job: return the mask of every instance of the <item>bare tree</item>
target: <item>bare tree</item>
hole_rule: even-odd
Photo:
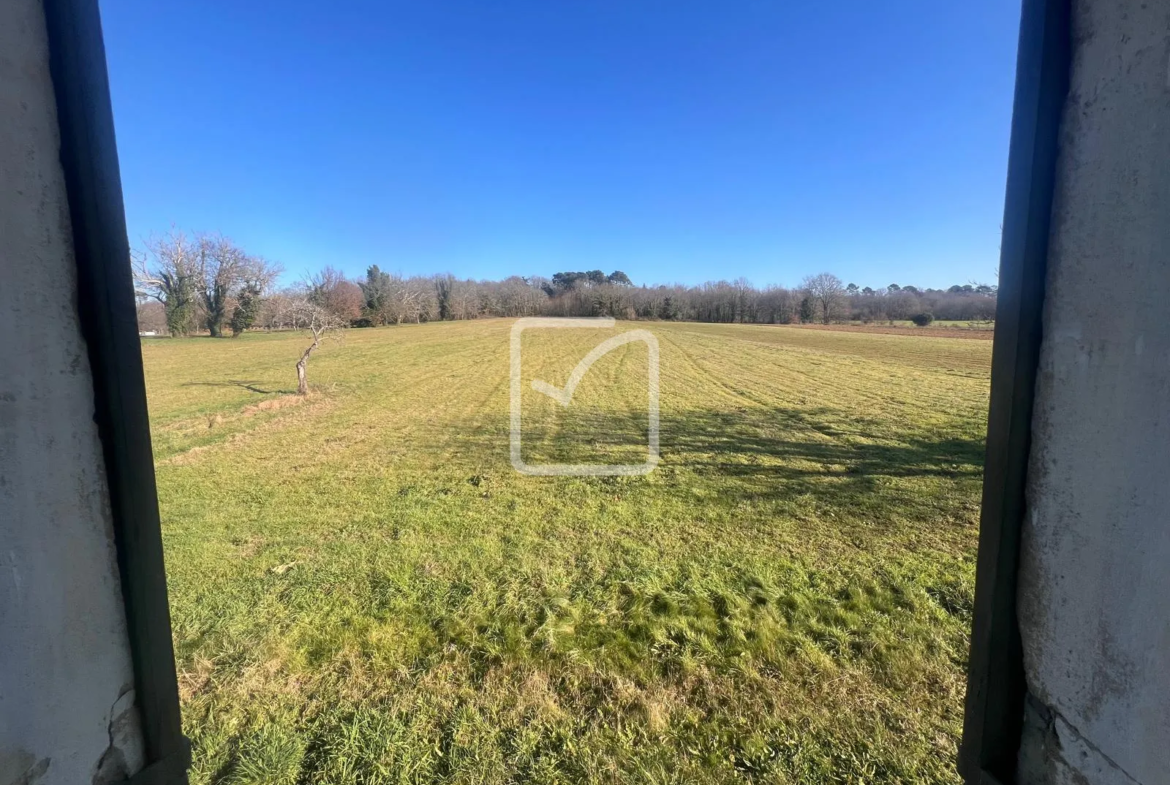
[[[140,334],[151,334],[160,335],[167,332],[167,327],[164,304],[154,300],[140,297],[136,307],[138,327]]]
[[[498,283],[495,287],[496,301],[495,305],[499,312],[498,315],[512,317],[520,317],[534,314],[538,303],[533,298],[538,294],[541,301],[548,298],[541,290],[533,288],[528,281],[519,276],[511,276]]]
[[[312,337],[312,341],[302,354],[296,365],[299,395],[308,395],[307,365],[311,356],[328,334],[337,334],[346,327],[347,322],[331,311],[312,302],[304,297],[293,304],[290,315],[295,325],[309,332]]]
[[[734,294],[734,322],[756,322],[756,311],[758,292],[748,279],[741,277],[732,282],[731,286]]]
[[[280,272],[280,267],[261,258],[249,255],[226,238],[217,235],[199,237],[197,253],[200,276],[199,294],[204,313],[205,325],[212,337],[220,337],[234,305],[233,298],[238,290],[244,289],[256,298],[272,284]]]
[[[474,319],[479,317],[479,303],[480,299],[477,284],[469,280],[455,282],[452,288],[451,300],[453,317],[459,320]]]
[[[432,310],[437,311],[437,300],[432,282],[427,279],[414,278],[405,279],[396,274],[387,273],[374,264],[367,269],[366,280],[359,283],[365,302],[363,311],[374,324],[400,324],[404,321],[421,322],[424,315],[430,316]],[[436,306],[431,308],[432,301]]]
[[[186,336],[195,329],[196,320],[200,318],[213,337],[221,336],[240,292],[246,290],[254,299],[269,287],[280,273],[280,266],[247,254],[228,240],[218,235],[198,235],[191,237],[173,227],[165,237],[148,240],[144,251],[132,255],[132,266],[138,294],[151,297],[163,304],[168,328],[172,335]]]
[[[258,309],[257,322],[259,326],[266,330],[284,330],[293,328],[293,311],[303,294],[295,290],[286,289],[273,292],[263,299]]]
[[[796,320],[798,304],[797,299],[791,291],[782,287],[771,286],[758,293],[757,299],[758,305],[755,317],[756,322],[788,324]]]
[[[328,265],[319,272],[308,277],[305,282],[308,299],[315,304],[327,309],[348,323],[361,317],[364,299],[361,287],[346,278],[344,274]]]
[[[194,329],[198,306],[197,293],[201,278],[198,241],[189,238],[182,232],[173,228],[165,237],[148,239],[144,252],[132,253],[132,268],[136,288],[140,295],[153,298],[163,305],[167,329],[174,336],[186,336]]]
[[[828,324],[833,316],[837,313],[844,294],[844,286],[840,278],[830,273],[825,272],[805,278],[803,287],[819,307],[824,325]]]
[[[396,291],[398,322],[404,321],[412,321],[418,324],[425,319],[429,321],[437,310],[437,298],[433,287],[427,279],[415,278],[404,279],[399,278],[394,279],[397,285]]]

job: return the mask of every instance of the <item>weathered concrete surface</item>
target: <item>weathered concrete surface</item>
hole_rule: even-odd
[[[1070,95],[1064,113],[1051,241],[1043,344],[1037,394],[1020,581],[1020,619],[1031,702],[1021,757],[1021,781],[1061,783],[1170,783],[1170,2],[1074,0],[1074,58]]]
[[[0,785],[38,785],[118,782],[142,767],[141,741],[133,695],[131,667],[99,437],[93,421],[93,390],[86,350],[79,331],[70,227],[61,168],[55,103],[49,73],[45,25],[41,0],[5,0],[0,3],[0,337],[0,572]]]

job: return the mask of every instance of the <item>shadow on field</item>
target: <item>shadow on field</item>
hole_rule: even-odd
[[[984,438],[970,437],[958,427],[931,428],[909,422],[860,418],[832,409],[804,409],[769,407],[663,412],[660,419],[660,463],[657,471],[686,483],[685,472],[707,480],[731,480],[719,492],[753,498],[790,497],[807,493],[835,505],[855,503],[858,496],[880,491],[913,508],[930,502],[918,488],[901,480],[980,481],[983,469]],[[560,446],[571,443],[577,463],[603,462],[606,447],[615,444],[646,445],[646,417],[582,412],[555,423],[525,422],[523,430],[524,458],[531,463],[556,463]],[[481,460],[486,454],[506,465],[508,448],[508,425],[505,419],[474,423],[435,423],[425,437],[427,442],[445,446],[454,458]],[[589,447],[601,448],[590,455]]]
[[[901,516],[929,521],[939,514],[940,493],[947,496],[956,485],[982,481],[985,439],[968,437],[953,430],[933,432],[910,424],[843,419],[840,412],[771,408],[745,411],[689,411],[662,417],[661,432],[662,469],[677,466],[705,480],[722,481],[720,494],[746,501],[808,497],[820,504],[881,517],[895,511]]]
[[[183,387],[235,387],[244,389],[257,394],[271,394],[275,393],[284,394],[293,394],[296,390],[270,390],[257,387],[255,382],[244,381],[240,380],[230,380],[222,382],[187,382],[179,385]]]
[[[825,473],[827,467],[836,467],[836,471],[856,475],[878,475],[892,477],[928,476],[952,476],[982,473],[984,442],[982,438],[961,438],[925,433],[901,432],[889,424],[873,425],[860,421],[841,422],[838,413],[828,410],[769,409],[759,410],[715,411],[689,411],[680,415],[662,416],[661,443],[663,459],[689,466],[698,471],[728,474],[792,477]]]

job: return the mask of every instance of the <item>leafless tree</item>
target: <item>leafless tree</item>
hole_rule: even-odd
[[[328,309],[314,303],[305,297],[293,303],[290,315],[294,325],[309,332],[313,339],[304,351],[296,364],[298,383],[298,395],[308,395],[307,368],[309,359],[325,337],[330,334],[336,335],[347,326],[347,322]]]
[[[231,312],[234,296],[241,287],[247,287],[261,293],[269,288],[281,271],[280,267],[259,257],[249,255],[225,237],[216,235],[199,237],[197,247],[197,254],[200,276],[199,294],[204,313],[205,325],[212,337],[220,337]]]
[[[821,312],[823,323],[828,324],[833,317],[839,312],[844,293],[844,286],[840,278],[831,273],[824,272],[804,278],[803,287],[817,304]]]
[[[160,238],[152,238],[146,242],[144,251],[131,253],[132,269],[136,288],[139,295],[153,298],[163,305],[167,329],[172,335],[186,336],[194,329],[198,306],[198,291],[201,275],[198,239],[188,238],[183,232],[172,227],[169,233]]]
[[[137,304],[137,319],[139,332],[160,335],[168,332],[164,305],[152,299],[140,298]]]
[[[284,330],[293,328],[292,312],[296,304],[303,295],[301,291],[290,289],[276,290],[264,298],[260,306],[256,325],[266,330]]]
[[[534,315],[541,304],[547,299],[547,295],[522,277],[518,276],[510,276],[492,287],[495,293],[494,304],[499,316],[518,317]]]
[[[405,321],[419,322],[438,317],[438,301],[433,280],[428,278],[407,278],[381,270],[377,265],[368,267],[365,280],[359,283],[364,299],[363,313],[375,324],[400,324]]]
[[[433,286],[428,279],[416,277],[406,279],[399,279],[398,299],[399,321],[407,321],[418,323],[437,318],[437,297]]]
[[[214,338],[221,335],[240,289],[246,287],[253,292],[262,292],[270,287],[280,272],[279,266],[248,254],[224,237],[217,235],[196,235],[192,237],[173,227],[167,235],[147,241],[145,250],[132,254],[132,270],[139,295],[151,297],[163,304],[168,328],[173,335],[186,335],[193,331],[199,318]]]
[[[451,297],[453,318],[459,320],[474,319],[479,317],[479,296],[477,284],[472,280],[457,281],[453,284]]]
[[[788,324],[793,322],[797,319],[798,301],[793,292],[785,288],[772,286],[757,293],[755,298],[756,304],[753,321],[765,323],[780,324]]]
[[[328,266],[319,272],[309,276],[305,282],[308,300],[330,311],[347,323],[360,318],[364,300],[362,292],[358,285],[346,278],[344,274],[332,267]]]

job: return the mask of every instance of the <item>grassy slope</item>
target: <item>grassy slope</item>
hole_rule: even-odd
[[[662,348],[662,464],[643,478],[530,478],[515,474],[508,463],[508,320],[353,331],[311,361],[312,398],[288,398],[303,337],[256,335],[237,340],[148,341],[144,345],[186,731],[195,743],[194,783],[953,781],[970,613],[990,342],[743,326],[651,324]],[[587,461],[592,456],[638,460],[645,415],[645,347],[631,343],[598,362],[565,411],[532,390],[525,394],[526,459]],[[557,385],[606,331],[557,331],[525,336],[525,374]]]

